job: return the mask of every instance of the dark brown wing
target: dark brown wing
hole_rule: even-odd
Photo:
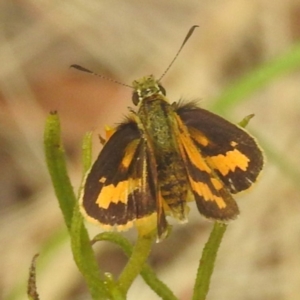
[[[235,218],[239,213],[238,207],[235,201],[226,186],[218,176],[214,170],[210,167],[192,139],[189,134],[188,129],[182,122],[179,116],[176,116],[179,133],[177,133],[179,150],[185,166],[190,189],[194,196],[199,212],[207,218],[222,221],[227,221]]]
[[[261,150],[254,138],[243,129],[208,111],[197,107],[195,103],[191,102],[184,105],[178,105],[176,111],[185,125],[188,127],[189,133],[193,141],[197,146],[208,165],[215,171],[217,175],[224,183],[231,193],[236,193],[250,187],[253,182],[255,182],[263,166],[263,155]]]
[[[155,195],[153,193],[148,175],[149,173],[145,142],[140,133],[135,122],[131,121],[120,125],[104,146],[93,166],[87,175],[81,199],[81,210],[87,219],[108,229],[114,227],[118,230],[124,230],[132,226],[133,222],[151,215],[156,211]]]

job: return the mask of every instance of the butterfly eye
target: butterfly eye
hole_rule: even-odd
[[[132,95],[132,100],[133,104],[137,106],[138,105],[140,101],[140,97],[138,93],[136,92],[135,91]]]
[[[166,91],[164,87],[162,85],[158,85],[160,92],[165,96],[166,95]]]

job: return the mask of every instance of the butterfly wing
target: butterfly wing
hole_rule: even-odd
[[[82,195],[80,202],[81,210],[87,219],[94,223],[98,224],[107,229],[110,229],[114,227],[118,230],[125,230],[133,225],[133,222],[151,215],[156,211],[156,205],[154,192],[149,179],[148,162],[145,142],[141,135],[136,123],[131,121],[120,125],[111,137],[105,144],[96,161],[87,175]]]
[[[253,137],[241,128],[210,112],[198,107],[194,102],[177,106],[177,113],[180,117],[183,123],[187,126],[190,137],[201,153],[205,160],[208,166],[212,168],[216,174],[226,186],[231,193],[237,193],[250,187],[256,180],[263,166],[263,154]]]
[[[179,116],[176,116],[179,131],[178,138],[179,143],[178,144],[180,153],[184,163],[190,188],[194,196],[199,212],[207,218],[216,220],[225,221],[233,219],[239,214],[238,206],[223,182],[218,176],[214,170],[210,167],[192,139],[189,134],[188,129],[183,123]]]

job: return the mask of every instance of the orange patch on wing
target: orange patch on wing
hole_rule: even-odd
[[[105,133],[106,141],[113,135],[116,130],[116,128],[111,127],[107,125],[105,127]]]
[[[132,141],[126,148],[125,152],[124,157],[121,162],[121,166],[126,169],[129,167],[130,163],[131,163],[136,151],[137,145],[138,147],[139,139]]]
[[[212,192],[208,185],[202,182],[197,182],[195,181],[191,178],[189,178],[190,183],[193,191],[197,193],[199,196],[203,197],[204,200],[207,201],[215,202],[220,209],[224,208],[227,206],[225,202],[222,197],[220,197],[212,193]]]
[[[223,187],[224,189],[224,187],[220,180],[219,180],[215,178],[212,178],[210,179],[212,183],[216,190],[221,190]]]
[[[110,203],[119,203],[117,202],[127,203],[128,189],[128,180],[120,182],[116,185],[111,184],[103,187],[96,201],[96,202],[99,206],[100,207],[106,209],[109,207]]]
[[[226,154],[225,155],[221,154],[212,157],[208,157],[205,159],[215,167],[213,168],[217,170],[224,176],[226,176],[230,171],[234,172],[236,168],[240,168],[241,170],[246,171],[247,170],[250,159],[242,153],[237,149],[234,149],[234,150],[226,152]]]
[[[191,128],[189,130],[190,134],[196,142],[203,146],[207,146],[209,143],[209,139],[199,131],[197,129]]]
[[[111,184],[103,187],[96,201],[99,207],[106,209],[109,207],[110,203],[116,203],[121,202],[125,204],[127,204],[129,194],[139,187],[140,181],[141,180],[135,179],[128,180],[122,181],[120,182],[116,185]]]
[[[211,173],[211,170],[201,156],[198,150],[190,137],[186,127],[185,126],[182,122],[179,116],[175,116],[177,120],[179,129],[179,132],[178,137],[181,142],[180,148],[182,148],[180,150],[184,158],[184,151],[185,151],[191,163],[195,166],[200,170],[205,172],[209,174]]]

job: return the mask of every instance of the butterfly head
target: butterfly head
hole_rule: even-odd
[[[148,75],[150,76],[142,77],[141,79],[133,81],[132,85],[134,90],[132,97],[133,104],[137,106],[139,104],[145,99],[157,94],[165,96],[166,95],[166,91],[165,90],[161,85],[153,76],[154,75]]]

